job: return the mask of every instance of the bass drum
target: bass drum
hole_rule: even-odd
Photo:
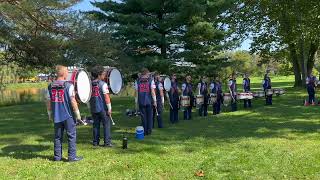
[[[73,68],[75,69],[69,69],[67,80],[68,81],[74,85],[76,96],[76,98],[78,102],[87,103],[90,101],[92,90],[92,86],[89,74],[83,69]]]
[[[113,67],[109,67],[105,69],[106,73],[105,81],[108,85],[111,93],[116,95],[120,93],[121,90],[123,85],[123,81],[122,76],[119,70]]]
[[[170,91],[171,87],[171,81],[169,77],[166,77],[164,80],[164,88],[168,93]]]

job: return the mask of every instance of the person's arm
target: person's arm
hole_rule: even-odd
[[[201,92],[201,83],[198,83],[198,88],[197,86],[198,90],[198,93],[200,96]]]
[[[112,110],[110,95],[109,89],[107,84],[105,82],[102,87],[102,92],[103,90],[104,97],[108,111],[108,115],[111,116]]]
[[[164,89],[162,84],[160,82],[159,87],[161,99],[161,102],[163,106],[164,104]]]
[[[69,95],[71,100],[71,104],[73,111],[75,115],[75,117],[77,120],[81,119],[81,117],[77,101],[76,102],[74,87],[72,84],[69,89]]]
[[[135,81],[134,86],[135,92],[134,90],[135,104],[135,108],[138,109],[138,86],[137,81]]]
[[[153,80],[152,79],[151,86],[151,93],[154,104],[155,108],[157,105],[156,92],[155,93],[156,86]]]
[[[47,92],[47,104],[46,102],[47,106],[47,110],[49,122],[50,121],[54,120],[52,118],[52,113],[51,102],[51,98],[49,93],[49,89]]]

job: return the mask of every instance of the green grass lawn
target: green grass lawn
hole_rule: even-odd
[[[52,162],[53,150],[53,125],[48,121],[44,103],[34,103],[0,108],[0,179],[197,179],[195,173],[200,170],[204,171],[204,179],[320,179],[320,117],[320,106],[304,107],[302,102],[306,95],[304,91],[300,89],[287,88],[286,96],[274,97],[273,106],[264,106],[264,99],[254,99],[252,109],[244,110],[241,103],[237,112],[229,112],[230,107],[225,108],[221,115],[201,118],[194,113],[191,121],[180,120],[179,124],[172,125],[168,123],[168,110],[164,115],[165,129],[154,129],[153,134],[142,141],[134,140],[134,129],[141,121],[137,118],[127,118],[124,114],[125,108],[133,108],[133,98],[117,97],[113,98],[114,119],[117,125],[112,128],[113,143],[117,146],[111,149],[99,148],[95,149],[91,146],[92,130],[88,125],[77,128],[78,139],[77,143],[78,155],[84,156],[84,160],[76,163],[58,162]],[[281,78],[273,78],[274,86],[283,87],[289,87],[293,85],[292,77],[283,77]],[[121,150],[122,134],[128,129],[129,142],[127,150]],[[253,84],[256,88],[260,86],[261,79],[253,79]],[[64,157],[67,157],[67,144],[64,143]],[[81,113],[87,113],[84,106]],[[182,112],[179,118],[182,119]]]

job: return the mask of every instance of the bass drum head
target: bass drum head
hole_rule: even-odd
[[[171,81],[169,77],[166,77],[164,80],[164,88],[167,92],[170,91],[171,87]]]
[[[109,87],[113,94],[117,94],[120,93],[120,92],[122,88],[123,83],[122,76],[119,70],[114,68],[113,70],[112,68],[108,78],[109,80]]]
[[[76,80],[76,87],[77,95],[80,101],[84,103],[90,102],[89,101],[91,97],[92,87],[90,77],[89,77],[87,72],[83,70],[80,70],[77,75]]]

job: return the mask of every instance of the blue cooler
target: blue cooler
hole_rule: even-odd
[[[141,126],[137,126],[136,129],[136,139],[141,140],[145,139],[144,138],[144,128]]]

